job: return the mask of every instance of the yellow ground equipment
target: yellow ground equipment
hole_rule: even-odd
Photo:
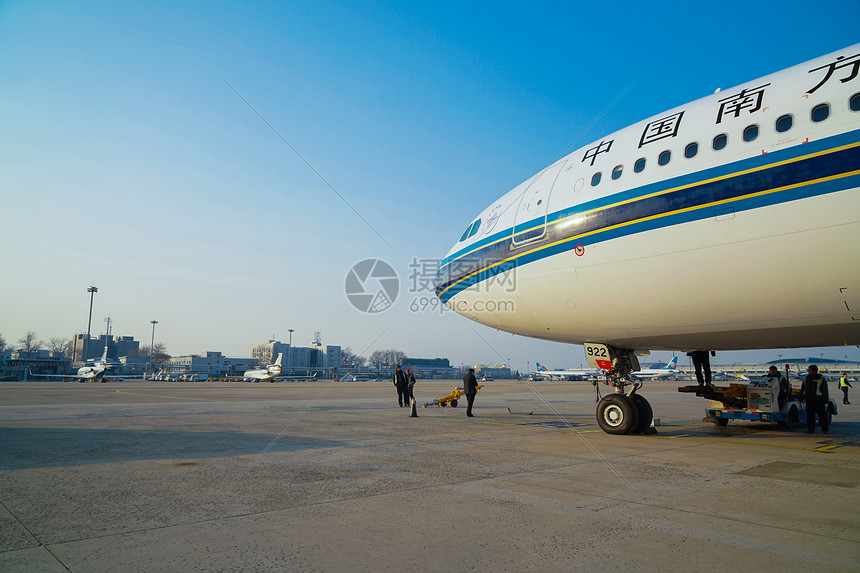
[[[433,406],[444,407],[450,404],[452,408],[458,406],[458,400],[466,394],[463,389],[456,386],[449,395],[442,397],[437,397],[432,401],[424,404],[423,407]],[[481,389],[482,385],[477,385],[477,389]]]

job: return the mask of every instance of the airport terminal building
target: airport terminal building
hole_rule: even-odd
[[[252,346],[250,354],[255,361],[255,366],[263,366],[273,363],[279,354],[283,354],[282,367],[284,373],[299,373],[309,371],[337,375],[341,360],[341,346],[323,345],[317,335],[309,347],[292,346],[288,343],[281,342],[273,339],[265,343]]]
[[[230,358],[217,351],[205,351],[200,354],[172,357],[161,363],[155,365],[156,370],[160,369],[164,373],[173,376],[196,374],[201,378],[212,378],[241,377],[244,372],[255,365],[255,360],[251,358]]]

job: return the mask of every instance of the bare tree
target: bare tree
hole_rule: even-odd
[[[350,347],[345,347],[341,349],[341,361],[340,366],[343,368],[361,368],[365,366],[366,360],[363,356],[359,356],[352,352]]]
[[[385,367],[394,367],[394,366],[402,363],[406,356],[404,352],[394,349],[388,349],[386,350],[377,350],[372,352],[369,360],[371,365],[376,368]]]
[[[7,345],[7,344],[4,337],[0,333],[0,353],[1,353],[5,352]]]
[[[391,349],[385,352],[389,352],[389,364],[394,365],[402,364],[407,356],[405,352],[395,349]]]
[[[23,337],[18,340],[18,343],[23,351],[27,354],[28,358],[32,352],[38,351],[40,346],[43,344],[34,332],[28,331]]]
[[[252,346],[251,353],[251,358],[255,360],[258,365],[263,366],[273,363],[274,358],[272,355],[272,346],[265,344]]]
[[[159,342],[154,344],[154,353],[152,353],[150,347],[146,346],[140,347],[138,355],[143,356],[153,356],[153,360],[157,361],[169,359],[171,356],[167,353],[165,344]]]
[[[379,369],[385,362],[384,351],[380,350],[374,350],[371,354],[369,358],[369,362],[371,367]]]
[[[66,352],[68,344],[68,340],[64,338],[60,337],[51,337],[47,344],[48,349],[52,352],[55,357],[64,356]]]

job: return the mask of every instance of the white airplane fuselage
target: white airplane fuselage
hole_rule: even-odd
[[[77,372],[77,377],[87,380],[97,380],[103,377],[108,371],[110,367],[98,362],[91,365],[82,366]]]
[[[520,335],[570,343],[597,342],[628,349],[675,350],[719,350],[860,344],[860,77],[860,44],[683,105],[608,135],[567,155],[492,203],[474,221],[444,259],[437,275],[437,294],[448,307],[477,322]]]
[[[254,380],[259,381],[271,381],[280,376],[282,369],[281,363],[282,359],[282,354],[279,354],[274,364],[267,365],[265,368],[259,369],[252,369],[244,372],[243,379],[247,381]]]

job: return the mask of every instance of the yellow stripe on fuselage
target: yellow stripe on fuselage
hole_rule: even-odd
[[[440,296],[454,286],[480,273],[523,256],[575,240],[631,225],[683,213],[766,195],[800,187],[835,180],[860,174],[860,169],[835,175],[811,180],[703,204],[631,220],[572,236],[522,252],[482,268],[462,277],[439,293]],[[581,217],[618,207],[623,205],[714,182],[721,181],[748,174],[860,146],[858,142],[803,156],[700,181],[629,199],[572,215],[558,220],[552,225],[558,225],[567,220]],[[508,239],[504,238],[471,251],[450,261],[446,265],[467,255]],[[524,232],[541,228],[537,226]]]
[[[860,141],[841,146],[753,168],[674,187],[610,204],[567,216],[552,223],[552,225],[558,225],[568,220],[589,215],[627,204],[710,183],[727,180],[736,177],[769,169],[841,151],[860,146]],[[507,240],[507,236],[490,243],[477,247],[462,254],[440,266],[440,269],[473,253]],[[546,225],[535,226],[520,232],[519,234],[537,230]],[[838,175],[835,178],[856,173],[856,172]],[[781,190],[796,187],[796,185],[778,189]],[[741,197],[737,197],[726,201],[734,201]],[[771,190],[760,194],[770,193],[777,190]],[[759,194],[751,194],[747,197],[753,197]],[[827,181],[827,177],[819,181]],[[813,183],[810,181],[800,185]],[[688,208],[695,209],[700,207]]]

